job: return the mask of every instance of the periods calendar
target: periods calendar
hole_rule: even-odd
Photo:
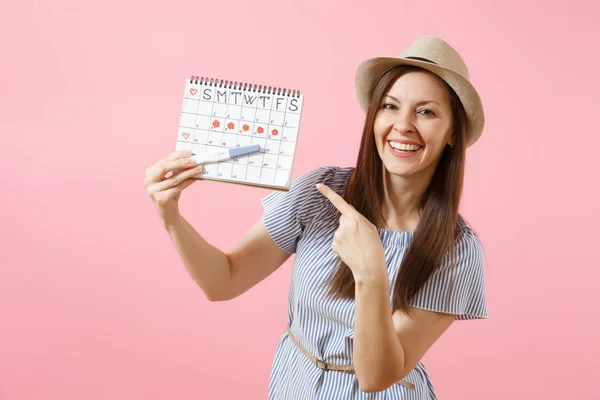
[[[177,150],[190,150],[199,155],[209,154],[229,149],[242,148],[253,145],[259,145],[259,150],[251,154],[205,164],[204,171],[195,178],[229,182],[285,190],[290,187],[303,103],[303,96],[299,91],[252,84],[235,82],[219,79],[194,76],[185,80],[185,89],[176,146]]]

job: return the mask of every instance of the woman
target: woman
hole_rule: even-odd
[[[202,167],[193,165],[189,152],[175,152],[148,169],[145,183],[161,219],[189,271],[209,299],[220,302],[240,295],[274,272],[291,254],[296,253],[289,299],[289,326],[277,346],[269,387],[269,399],[436,399],[434,389],[420,359],[455,320],[487,318],[483,270],[483,248],[476,234],[458,213],[466,149],[478,139],[485,123],[480,98],[468,79],[467,66],[453,48],[438,37],[421,37],[396,58],[376,58],[363,61],[357,72],[357,95],[367,115],[356,167],[320,167],[296,179],[288,192],[274,192],[263,200],[265,211],[262,218],[231,251],[225,253],[206,242],[178,212],[177,201],[182,190],[194,182]],[[184,171],[165,179],[167,173],[175,170]]]

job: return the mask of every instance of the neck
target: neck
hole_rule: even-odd
[[[415,176],[408,178],[393,175],[384,169],[384,191],[382,205],[383,216],[388,227],[393,230],[406,231],[414,231],[419,223],[420,217],[419,213],[421,199],[431,180],[431,176]]]

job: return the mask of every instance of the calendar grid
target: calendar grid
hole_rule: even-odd
[[[299,132],[303,101],[303,96],[296,92],[284,91],[278,94],[279,89],[266,86],[249,85],[242,83],[238,86],[229,81],[195,78],[186,82],[177,141],[177,149],[187,148],[202,153],[209,153],[225,148],[233,148],[253,144],[259,144],[260,148],[259,152],[220,162],[207,164],[203,173],[197,178],[289,190]]]

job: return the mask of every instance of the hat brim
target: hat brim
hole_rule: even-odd
[[[367,111],[375,85],[384,72],[395,66],[407,65],[420,67],[433,73],[448,83],[449,86],[454,90],[461,101],[465,110],[468,119],[467,136],[467,147],[475,143],[481,135],[485,122],[485,118],[481,99],[478,93],[469,80],[450,70],[433,63],[399,57],[375,57],[364,60],[359,66],[356,73],[355,83],[357,96],[360,107],[365,112]]]

